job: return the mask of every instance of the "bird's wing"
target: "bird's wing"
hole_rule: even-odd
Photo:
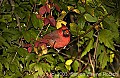
[[[52,33],[47,34],[44,36],[43,37],[40,41],[41,42],[45,43],[54,42],[56,38],[57,40],[59,38],[57,29],[56,31],[50,32]]]

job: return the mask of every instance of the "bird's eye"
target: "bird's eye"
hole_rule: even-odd
[[[69,37],[70,34],[68,29],[64,30],[63,31],[63,36],[65,37]]]

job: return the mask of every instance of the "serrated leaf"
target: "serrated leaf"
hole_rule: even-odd
[[[87,46],[84,50],[81,55],[81,57],[85,56],[87,53],[88,52],[93,48],[94,39],[92,38],[89,42]]]
[[[103,21],[103,27],[106,29],[110,30],[112,33],[114,37],[114,39],[118,38],[119,37],[118,24],[117,26],[116,21],[114,17],[111,16],[107,18]]]
[[[72,65],[72,69],[73,67],[74,72],[78,71],[79,63],[76,59]]]
[[[106,65],[107,67],[107,61],[108,63],[109,59],[105,51],[101,53],[98,59],[103,70],[105,67]]]
[[[84,14],[84,18],[89,22],[97,22],[97,17],[94,16],[94,18],[92,15],[88,14]]]
[[[104,51],[104,45],[102,45],[99,43],[98,42],[97,52],[96,53],[96,57],[97,57],[102,53],[100,52]],[[96,43],[94,43],[95,45],[93,46],[96,46]]]
[[[104,43],[105,47],[106,45],[107,47],[112,49],[113,51],[114,49],[113,42],[112,38],[113,40],[113,36],[111,31],[109,30],[104,29],[100,31],[99,35],[98,39],[99,38],[100,43]]]
[[[39,28],[41,29],[43,26],[43,21],[39,19],[38,20],[35,14],[34,13],[31,17],[31,20],[33,25],[36,29]]]

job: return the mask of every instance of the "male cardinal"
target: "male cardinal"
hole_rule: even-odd
[[[45,35],[45,37],[44,35],[42,39],[41,37],[41,39],[36,41],[35,43],[35,47],[38,47],[44,44],[49,45],[49,46],[54,48],[55,49],[61,48],[66,46],[70,41],[70,33],[68,29],[65,25],[62,25],[62,27],[50,33]]]

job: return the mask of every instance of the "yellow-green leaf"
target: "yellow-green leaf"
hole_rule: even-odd
[[[72,65],[70,64],[74,61],[71,59],[68,60],[64,63],[67,65]]]

